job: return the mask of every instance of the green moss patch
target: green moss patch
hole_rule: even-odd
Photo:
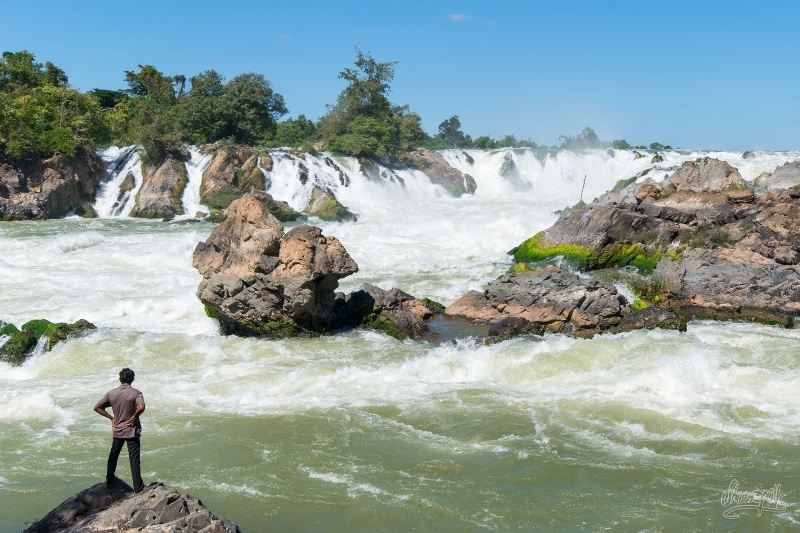
[[[539,232],[508,252],[512,255],[517,263],[523,262],[526,263],[546,260],[557,256],[561,256],[566,260],[578,268],[582,268],[586,267],[592,254],[592,249],[583,246],[566,244],[564,245],[556,245],[548,243],[543,236],[543,232]]]
[[[203,203],[204,203],[211,208],[223,210],[228,208],[232,202],[242,197],[243,193],[238,189],[230,185],[227,185],[218,191],[203,197]]]
[[[668,254],[660,251],[649,252],[637,244],[631,244],[615,243],[596,250],[584,246],[572,244],[551,244],[544,239],[542,231],[508,252],[517,263],[527,263],[541,261],[560,256],[576,268],[583,270],[593,270],[611,267],[633,266],[645,273],[650,273],[661,259]]]

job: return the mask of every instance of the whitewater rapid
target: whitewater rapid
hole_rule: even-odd
[[[736,528],[787,530],[798,526],[800,414],[795,392],[800,384],[800,330],[739,323],[690,322],[688,331],[640,331],[585,340],[551,334],[539,340],[520,338],[489,345],[470,338],[443,344],[396,340],[377,332],[355,331],[329,337],[272,341],[221,336],[194,293],[202,277],[191,266],[192,251],[216,225],[193,221],[194,212],[170,222],[130,219],[124,214],[136,188],[114,208],[127,173],[141,186],[141,163],[133,149],[103,154],[113,164],[95,207],[102,218],[0,223],[0,319],[18,325],[35,318],[71,322],[84,317],[99,327],[89,335],[64,342],[15,368],[0,362],[0,532],[15,532],[71,495],[103,479],[109,437],[107,421],[92,412],[92,405],[112,386],[121,367],[134,368],[148,405],[143,421],[143,473],[146,481],[161,480],[199,497],[214,510],[250,530],[527,530],[536,529],[712,530]],[[265,172],[268,193],[301,208],[313,184],[330,189],[358,218],[357,222],[310,221],[341,241],[360,267],[358,273],[341,281],[340,290],[351,291],[366,281],[448,304],[470,289],[481,289],[513,264],[506,251],[555,221],[554,211],[578,202],[586,175],[585,201],[652,166],[648,176],[666,176],[671,166],[707,155],[726,160],[750,180],[800,154],[758,152],[753,160],[734,153],[667,153],[658,165],[625,151],[544,154],[526,150],[444,151],[449,163],[472,175],[479,186],[475,194],[452,197],[421,173],[383,169],[370,180],[354,159],[273,152],[273,170]],[[724,518],[720,495],[735,477],[746,491],[782,484],[793,507],[784,513],[753,515],[733,525]],[[184,205],[200,210],[198,172],[185,192]],[[302,163],[308,177],[304,185],[295,176]],[[195,170],[209,163],[193,153]],[[119,477],[130,476],[121,460]]]

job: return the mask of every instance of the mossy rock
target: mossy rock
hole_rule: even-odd
[[[584,268],[588,264],[593,252],[590,248],[578,245],[565,244],[559,245],[549,244],[544,237],[544,232],[539,232],[508,252],[513,256],[516,263],[527,263],[546,260],[557,256],[561,256],[566,260],[578,268]]]
[[[627,187],[638,179],[638,175],[627,178],[621,179],[617,181],[612,189],[612,193],[613,192],[619,191]]]
[[[335,221],[340,222],[357,220],[357,216],[350,211],[334,197],[331,195],[312,211],[307,211],[308,213],[326,221]]]
[[[22,365],[26,359],[30,356],[37,344],[37,339],[32,330],[23,328],[22,330],[12,333],[9,338],[0,348],[0,360],[15,366]]]
[[[85,330],[96,329],[94,325],[85,320],[80,320],[72,324],[62,323],[53,323],[45,319],[36,319],[23,324],[19,330],[14,326],[10,324],[5,325],[0,331],[0,335],[10,334],[10,337],[0,349],[0,359],[15,365],[21,365],[31,354],[43,336],[47,341],[46,349],[50,350],[59,342],[75,334]]]
[[[577,203],[572,206],[565,208],[561,210],[557,210],[554,214],[560,217],[563,217],[576,210],[586,207],[586,203],[580,199]]]
[[[510,274],[524,272],[532,272],[536,270],[528,264],[524,262],[516,262],[515,265],[508,269],[507,273]]]
[[[89,219],[93,219],[98,218],[98,214],[94,208],[91,204],[85,204],[80,206],[75,209],[75,214],[80,217]]]
[[[437,312],[438,311],[443,312],[446,307],[445,305],[441,304],[441,303],[428,298],[422,298],[422,301],[430,307],[431,307],[433,312]]]
[[[397,326],[394,322],[382,314],[369,314],[362,322],[361,327],[376,330],[384,333],[398,340],[405,340],[409,338],[409,334],[405,331]]]
[[[129,172],[123,180],[120,186],[120,191],[119,198],[121,198],[124,193],[130,192],[134,189],[136,184],[135,182],[135,178],[133,174]]]
[[[12,324],[0,321],[0,336],[10,335],[19,331],[17,327]]]
[[[283,321],[279,320],[267,322],[254,326],[246,325],[235,321],[215,308],[205,306],[206,315],[216,320],[219,324],[221,334],[226,335],[234,335],[242,337],[258,337],[272,339],[277,339],[299,337],[310,337],[319,336],[320,332],[315,332],[308,330],[293,322],[287,320]]]
[[[211,209],[209,214],[207,220],[214,223],[220,223],[224,221],[227,217],[227,213],[218,209]]]
[[[583,270],[594,270],[612,267],[632,266],[646,273],[652,272],[659,261],[668,254],[660,251],[649,252],[636,244],[614,243],[598,249],[594,249],[584,246],[573,244],[550,244],[544,237],[544,232],[540,232],[509,251],[517,263],[527,263],[547,260],[559,256],[576,268]]]
[[[205,205],[209,206],[209,208],[223,210],[228,208],[232,202],[242,197],[243,193],[237,188],[230,185],[227,185],[215,193],[204,196],[202,200]]]

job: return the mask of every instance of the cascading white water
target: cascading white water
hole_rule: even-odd
[[[130,146],[122,148],[113,146],[97,152],[106,164],[107,170],[97,192],[94,208],[100,218],[119,217],[126,217],[134,207],[136,195],[144,180],[142,173],[142,162],[137,146]],[[133,188],[121,193],[123,184],[127,185],[126,180],[130,174],[134,179]]]
[[[581,196],[587,202],[613,187],[618,180],[628,178],[648,170],[647,177],[660,181],[673,172],[674,166],[703,157],[719,158],[737,168],[745,179],[752,180],[763,172],[773,171],[777,166],[800,157],[797,152],[756,152],[747,160],[739,152],[662,151],[663,162],[653,163],[651,152],[638,159],[631,150],[587,150],[578,152],[525,149],[471,150],[445,150],[440,153],[450,165],[473,177],[477,184],[476,197],[501,199],[522,194],[547,203],[554,211],[574,204]],[[268,150],[273,163],[269,172],[257,163],[265,178],[267,192],[301,212],[308,207],[314,187],[334,194],[339,201],[355,213],[361,215],[377,209],[376,216],[390,216],[392,203],[404,198],[427,209],[438,203],[452,201],[447,192],[419,170],[397,169],[377,162],[364,169],[356,158],[327,154],[296,153],[283,149]],[[101,218],[127,216],[134,206],[136,194],[142,183],[141,160],[135,147],[113,148],[98,151],[109,168],[98,192],[95,208]],[[213,154],[202,154],[194,147],[188,147],[192,157],[186,164],[189,180],[182,198],[185,215],[178,218],[193,218],[197,212],[209,212],[199,199],[203,175],[213,158]],[[120,188],[129,173],[135,178],[134,188],[120,195]],[[463,203],[471,202],[465,195]]]
[[[538,525],[554,529],[713,530],[735,527],[723,517],[719,496],[735,476],[748,491],[781,483],[789,493],[800,485],[797,451],[800,418],[794,393],[800,378],[800,331],[743,323],[691,322],[687,332],[655,330],[578,339],[552,334],[541,339],[517,338],[488,345],[470,338],[442,344],[396,340],[377,332],[355,331],[316,338],[273,340],[221,336],[195,295],[202,276],[192,267],[192,251],[215,227],[212,223],[168,224],[155,220],[71,219],[0,223],[0,319],[18,325],[35,318],[69,322],[85,317],[99,329],[35,355],[18,368],[0,362],[0,496],[0,533],[18,531],[68,496],[103,479],[109,436],[108,422],[90,409],[126,366],[134,368],[149,405],[143,420],[143,473],[147,482],[161,480],[200,497],[216,512],[236,521],[245,530],[528,530]],[[269,192],[300,207],[312,185],[328,188],[359,217],[357,223],[310,221],[341,241],[361,270],[339,284],[346,292],[366,281],[448,304],[470,289],[479,289],[512,266],[507,250],[553,222],[553,210],[576,203],[586,174],[585,201],[653,164],[628,152],[540,153],[524,150],[452,151],[443,156],[476,179],[478,190],[455,199],[420,173],[379,167],[363,172],[356,159],[306,155],[293,163],[285,151],[272,151],[276,165],[267,174]],[[731,153],[708,154],[733,163],[748,179],[800,155],[764,152],[746,160]],[[790,530],[798,524],[796,505],[788,512],[739,522],[748,529]],[[670,152],[648,175],[667,174],[669,166],[707,154]],[[307,170],[305,185],[297,179],[300,160]],[[119,478],[129,479],[125,461],[120,461]]]
[[[182,202],[184,213],[180,218],[194,218],[198,212],[209,213],[209,208],[202,204],[200,194],[203,178],[203,174],[210,164],[213,158],[213,153],[202,153],[194,146],[188,146],[191,156],[190,160],[185,163],[188,177],[187,184],[182,197]]]

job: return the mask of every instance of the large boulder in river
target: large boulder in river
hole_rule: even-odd
[[[254,191],[263,191],[266,185],[264,174],[261,169],[269,172],[272,168],[272,160],[269,155],[261,153],[250,147],[239,145],[226,147],[218,144],[207,149],[216,149],[213,159],[204,173],[204,177],[200,192],[202,202],[214,209],[226,209],[231,202],[245,194]]]
[[[484,292],[470,291],[447,307],[444,312],[447,316],[462,317],[478,323],[493,324],[510,317],[518,317],[534,325],[540,325],[552,332],[591,334],[610,329],[618,324],[630,310],[629,304],[613,285],[582,277],[549,264],[541,269],[529,272],[521,272],[505,275],[490,283]]]
[[[134,493],[132,488],[117,478],[111,486],[99,483],[69,498],[41,519],[30,525],[23,533],[82,533],[86,532],[129,533],[145,531],[157,531],[163,533],[195,532],[214,533],[236,533],[241,530],[235,523],[214,514],[198,499],[188,495],[182,495],[173,488],[160,482],[149,483],[141,493]]]
[[[0,323],[0,339],[7,337],[0,345],[0,361],[6,362],[14,366],[22,365],[33,353],[37,345],[44,351],[50,351],[58,343],[71,337],[79,336],[97,328],[95,325],[83,319],[71,324],[67,323],[53,323],[45,319],[29,320],[18,329],[12,324]]]
[[[441,186],[454,196],[474,193],[477,187],[474,178],[468,174],[464,174],[459,170],[451,166],[442,155],[424,148],[419,148],[403,154],[394,165],[398,168],[418,170],[427,175],[431,182]]]
[[[628,284],[639,299],[657,306],[674,309],[682,319],[698,318],[737,319],[791,325],[800,307],[800,187],[777,188],[756,198],[751,184],[744,181],[736,170],[726,163],[706,158],[685,164],[662,183],[628,181],[585,207],[573,211],[511,251],[518,262],[532,262],[560,255],[579,268],[589,270],[610,267],[637,267],[647,280]],[[774,173],[779,176],[794,173],[793,165],[785,165]]]
[[[79,147],[73,157],[58,153],[46,159],[39,159],[19,164],[0,163],[0,220],[46,219],[63,217],[75,208],[94,201],[95,193],[105,170],[104,162],[95,152]]]
[[[246,195],[230,204],[227,219],[215,229],[206,241],[198,244],[194,252],[193,263],[203,277],[197,292],[199,299],[205,304],[210,315],[218,319],[224,333],[274,337],[289,336],[310,332],[318,333],[329,330],[335,321],[335,290],[338,286],[338,280],[356,272],[358,267],[339,241],[333,237],[324,237],[320,228],[305,225],[296,227],[284,234],[282,223],[269,213],[264,198],[270,195]]]
[[[138,192],[135,205],[130,214],[131,217],[173,219],[176,215],[183,215],[182,195],[188,182],[188,175],[183,157],[177,157],[170,155],[157,166],[148,169],[142,185]]]
[[[666,181],[667,185],[674,187],[674,190],[699,192],[704,191],[722,191],[727,189],[748,187],[748,183],[744,180],[736,168],[727,163],[713,158],[706,157],[694,162],[686,162],[670,177]]]
[[[679,259],[666,258],[660,262],[653,274],[665,281],[671,306],[679,308],[688,306],[700,309],[724,311],[732,317],[748,318],[748,314],[759,321],[784,323],[784,318],[800,314],[800,265],[782,265],[772,259],[750,250],[725,247],[714,249],[695,249],[687,252]]]
[[[308,214],[316,216],[325,221],[336,221],[340,222],[357,220],[357,216],[350,211],[342,204],[337,200],[333,192],[314,186],[311,193],[311,200],[305,211]]]
[[[363,284],[359,290],[346,295],[342,293],[337,294],[337,324],[342,327],[352,326],[381,331],[401,340],[408,338],[432,338],[436,336],[427,323],[429,319],[442,312],[442,307],[430,301],[419,299],[396,288],[387,291],[371,284]]]
[[[753,183],[758,192],[771,191],[778,189],[786,189],[800,185],[800,161],[791,161],[777,168],[771,173],[763,173],[756,178]]]

